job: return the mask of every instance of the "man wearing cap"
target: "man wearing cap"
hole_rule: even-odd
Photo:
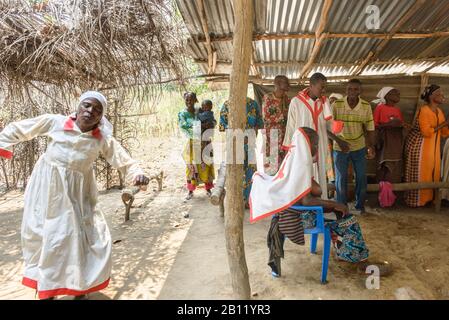
[[[36,290],[40,299],[51,299],[59,295],[85,296],[89,293],[103,289],[108,285],[111,272],[111,236],[103,214],[96,208],[97,198],[97,189],[93,165],[100,153],[115,168],[121,171],[127,182],[138,186],[146,185],[150,182],[137,163],[112,136],[112,126],[104,116],[107,106],[106,98],[100,92],[88,91],[80,97],[77,111],[69,116],[46,114],[37,117],[8,124],[0,134],[0,157],[13,158],[12,147],[16,144],[41,136],[48,136],[48,145],[45,152],[36,163],[26,189],[24,199],[24,211],[21,231],[24,266],[23,284]]]

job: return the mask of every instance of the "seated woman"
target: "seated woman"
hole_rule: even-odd
[[[305,206],[322,206],[325,213],[333,212],[336,216],[337,220],[329,220],[325,219],[325,225],[330,227],[332,242],[336,251],[336,255],[339,260],[355,263],[365,261],[369,255],[369,251],[364,241],[360,226],[354,216],[348,213],[347,206],[331,200],[325,200],[321,199],[322,190],[316,181],[312,179],[312,186],[310,194],[301,199],[298,204]],[[300,212],[303,228],[314,228],[316,219],[314,212]],[[281,211],[280,215],[284,214]]]
[[[296,244],[304,245],[304,237],[303,232],[304,228],[312,228],[315,224],[315,214],[311,212],[299,212],[288,208],[295,204],[305,206],[322,206],[325,213],[335,213],[337,220],[326,220],[325,224],[330,228],[332,240],[338,259],[353,263],[363,262],[367,260],[369,253],[363,238],[360,226],[353,215],[348,214],[348,207],[335,201],[321,199],[322,190],[318,184],[313,178],[312,171],[312,164],[317,160],[318,136],[316,132],[310,128],[302,127],[294,134],[291,148],[285,158],[277,175],[272,178],[257,172],[253,177],[253,189],[251,193],[251,221],[255,221],[264,217],[274,214],[268,236],[268,246],[270,250],[269,264],[275,275],[277,270],[276,261],[280,261],[278,257],[283,257],[283,241],[285,236]]]

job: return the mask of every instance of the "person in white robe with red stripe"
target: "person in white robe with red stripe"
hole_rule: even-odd
[[[328,99],[323,94],[327,80],[323,74],[316,73],[311,76],[309,87],[299,92],[297,96],[292,99],[289,108],[286,131],[283,144],[283,148],[287,150],[291,142],[292,137],[298,128],[303,127],[309,127],[317,132],[319,137],[318,160],[314,165],[314,175],[322,190],[322,198],[327,200],[328,194],[326,172],[326,165],[327,157],[330,156],[328,148],[328,137],[336,141],[341,144],[342,150],[348,150],[348,144],[332,134],[327,128],[327,122],[332,120],[332,110]]]
[[[45,152],[36,163],[25,191],[23,220],[21,229],[24,269],[23,284],[36,290],[40,299],[51,299],[59,295],[85,296],[89,293],[103,289],[108,285],[111,272],[111,236],[103,214],[96,208],[97,198],[97,189],[93,165],[100,153],[113,167],[118,169],[124,174],[127,182],[136,185],[147,185],[149,181],[137,163],[112,136],[112,126],[104,116],[107,106],[106,98],[98,92],[91,91],[83,94],[80,98],[78,111],[69,116],[46,114],[37,117],[8,124],[0,134],[0,157],[13,158],[13,145],[41,136],[48,136],[48,145]]]

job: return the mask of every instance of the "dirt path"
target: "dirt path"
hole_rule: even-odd
[[[108,220],[113,240],[113,272],[110,286],[106,290],[91,296],[96,299],[229,299],[232,292],[224,240],[223,219],[219,215],[217,207],[211,206],[203,189],[199,189],[191,201],[185,202],[184,180],[182,163],[177,159],[180,149],[179,139],[164,142],[159,139],[152,139],[145,144],[144,151],[136,155],[149,173],[163,169],[167,175],[162,192],[157,192],[156,183],[146,192],[138,194],[131,215],[131,221],[123,223],[124,209],[120,199],[120,191],[112,191],[100,196],[100,207]],[[321,256],[308,253],[308,243],[303,247],[286,242],[285,258],[282,263],[283,277],[276,279],[271,278],[267,264],[266,234],[269,224],[269,218],[250,226],[247,212],[245,219],[245,247],[252,291],[255,299],[394,299],[397,288],[409,287],[424,299],[449,299],[449,208],[444,208],[438,216],[430,209],[411,210],[397,208],[393,210],[368,209],[371,213],[359,219],[373,259],[392,263],[395,271],[391,276],[381,279],[379,290],[368,290],[365,286],[366,275],[359,274],[349,265],[331,259],[327,286],[319,283]],[[12,192],[0,198],[0,299],[34,299],[34,291],[20,285],[22,265],[20,242],[20,227],[24,196],[19,192]],[[184,218],[184,213],[189,213],[189,218]],[[174,145],[176,153],[169,149]]]

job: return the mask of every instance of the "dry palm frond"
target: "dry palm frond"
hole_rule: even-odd
[[[176,17],[172,1],[164,0],[138,0],[134,1],[118,0],[0,0],[0,85],[3,89],[7,87],[15,89],[29,85],[32,81],[54,85],[76,94],[85,89],[102,88],[122,89],[148,86],[168,78],[182,79],[184,67],[184,46],[182,24]]]
[[[112,107],[107,116],[118,125],[115,135],[126,147],[130,147],[136,135],[132,129],[132,121],[122,118],[138,102],[147,102],[149,97],[157,97],[160,92],[158,84],[173,78],[183,81],[185,70],[185,40],[187,36],[181,19],[176,13],[174,0],[0,0],[0,129],[9,122],[46,113],[57,113],[68,114],[76,108],[75,100],[83,90],[100,90],[107,95]],[[0,189],[5,180],[8,187],[15,187],[24,184],[37,157],[45,148],[45,138],[16,146],[14,161],[0,163]],[[106,185],[110,185],[109,171],[106,176]],[[99,163],[97,168],[101,171]]]

